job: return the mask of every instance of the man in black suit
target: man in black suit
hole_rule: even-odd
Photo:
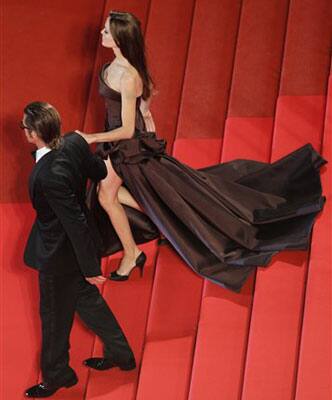
[[[104,357],[85,359],[85,365],[101,371],[117,366],[124,370],[135,369],[135,361],[133,353],[117,321],[95,285],[104,282],[106,278],[101,274],[99,249],[100,241],[97,230],[93,227],[85,201],[85,195],[87,179],[98,181],[106,177],[107,171],[103,160],[92,154],[86,141],[76,133],[71,133],[61,138],[60,133],[60,117],[55,108],[48,103],[34,102],[25,107],[22,124],[27,140],[38,148],[35,154],[36,164],[30,177],[29,190],[32,203],[37,215],[25,249],[24,260],[27,265],[39,270],[40,304],[40,312],[42,331],[41,367],[43,382],[26,390],[25,395],[29,397],[48,397],[62,387],[70,387],[77,383],[77,377],[74,371],[69,365],[69,338],[76,310],[84,323],[100,337],[104,345]]]

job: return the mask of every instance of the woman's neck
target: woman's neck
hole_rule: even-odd
[[[122,66],[129,66],[130,64],[127,59],[123,56],[119,48],[116,48],[112,50],[114,50],[115,58],[113,62]]]

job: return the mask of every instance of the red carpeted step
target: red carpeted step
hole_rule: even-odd
[[[177,131],[177,140],[185,138],[190,139],[215,139],[220,140],[223,131],[227,110],[235,49],[241,5],[241,0],[196,0],[186,68]],[[211,147],[207,154],[213,156],[215,149]],[[195,142],[191,147],[184,152],[190,154]]]
[[[256,0],[254,1],[242,1],[242,6],[238,40],[236,47],[236,56],[233,69],[231,93],[228,113],[228,117],[274,117],[275,105],[279,90],[280,72],[283,56],[284,42],[286,31],[289,0],[283,0]]]
[[[297,363],[299,338],[301,331],[302,311],[307,269],[307,252],[284,252],[275,258],[270,268],[266,270],[260,269],[257,276],[254,307],[250,331],[244,389],[243,395],[245,399],[265,399],[269,395],[271,399],[289,398],[295,387],[295,379]],[[316,121],[311,128],[312,135],[302,137],[302,133],[297,128],[298,115],[291,113],[291,109],[282,107],[283,112],[278,108],[277,117],[276,131],[274,143],[279,142],[280,146],[273,147],[272,159],[276,159],[275,154],[282,155],[310,141],[317,146],[322,126],[323,111],[322,106],[324,99],[318,96],[309,116],[306,107],[302,108],[302,120]],[[297,109],[301,109],[300,104],[309,103],[311,98],[298,98],[299,102]],[[288,130],[278,130],[278,126],[291,126],[292,133]],[[284,132],[283,138],[276,139],[278,132]],[[270,364],[267,372],[265,367],[266,363]],[[282,104],[282,98],[278,104]],[[317,114],[315,110],[321,110]],[[297,100],[292,98],[293,103]]]
[[[219,162],[222,140],[215,138],[192,139],[180,138],[174,142],[173,153],[184,163],[189,165],[194,168],[201,168],[216,164]]]
[[[243,393],[244,399],[267,399],[288,399],[293,391],[294,377],[297,355],[297,349],[301,326],[302,308],[305,278],[304,270],[307,262],[307,254],[303,252],[284,252],[275,258],[268,269],[259,269],[256,276],[255,292],[249,336],[247,359],[245,370],[244,387]]]
[[[286,22],[287,2],[278,2],[278,11],[263,1],[243,2],[235,57],[229,109],[225,127],[222,150],[222,161],[226,162],[237,158],[246,158],[264,161],[269,161],[274,111],[279,82],[279,74],[270,74],[271,69],[278,71],[282,56],[282,46]],[[244,364],[247,350],[247,336],[250,323],[253,277],[252,275],[239,295],[228,291],[209,282],[205,283],[195,354],[189,398],[199,400],[203,398],[237,400],[241,395]]]
[[[300,354],[297,381],[296,400],[309,400],[314,399],[328,400],[332,394],[331,381],[331,292],[332,272],[331,268],[332,262],[331,246],[332,238],[332,208],[331,204],[332,190],[331,184],[332,180],[331,171],[332,149],[332,79],[330,75],[329,94],[326,110],[325,129],[322,152],[323,157],[329,161],[322,174],[322,183],[327,200],[324,211],[318,219],[314,229],[309,264],[308,279],[304,309],[304,315],[300,349]]]
[[[324,127],[324,118],[326,103],[326,99],[324,95],[317,96],[283,96],[279,97],[277,106],[275,128],[275,132],[272,145],[272,161],[282,157],[289,152],[294,150],[304,144],[309,142],[313,145],[315,149],[320,150],[323,129]]]
[[[23,264],[23,253],[27,236],[34,218],[34,213],[30,205],[25,203],[0,203],[1,225],[1,343],[1,372],[3,376],[1,392],[4,399],[17,399],[22,398],[24,390],[38,381],[39,361],[38,353],[40,344],[38,278],[38,273]]]
[[[138,390],[136,400],[152,400],[156,399],[167,400],[180,400],[187,399],[189,382],[190,382],[191,371],[193,350],[195,342],[195,335],[188,335],[190,336],[177,337],[161,340],[147,341],[144,351],[144,357]]]
[[[195,1],[193,0],[184,0],[182,1],[151,1],[148,22],[145,36],[149,62],[153,78],[156,84],[156,92],[152,100],[152,111],[156,124],[156,128],[159,135],[168,141],[168,150],[170,151],[172,145],[175,137],[182,87],[187,59],[187,51],[190,38],[192,19]]]
[[[259,269],[257,273],[255,291],[249,337],[242,399],[247,400],[276,400],[293,398],[295,390],[298,356],[307,273],[308,252],[284,252],[277,256],[268,269]],[[289,14],[280,92],[282,96],[278,99],[271,160],[273,161],[309,141],[318,149],[321,138],[324,116],[326,84],[326,78],[329,62],[327,41],[329,34],[323,21],[327,14],[327,0],[302,2],[298,1],[291,2]]]
[[[206,282],[203,295],[193,367],[189,399],[216,399],[220,398],[231,399],[237,399],[241,390],[243,362],[246,352],[248,320],[250,316],[252,276],[242,290],[240,295],[221,288],[214,284]]]
[[[138,378],[139,370],[145,337],[145,333],[154,273],[154,269],[157,247],[156,241],[140,246],[140,248],[146,252],[148,259],[144,269],[144,277],[140,278],[139,271],[135,270],[129,280],[124,282],[116,282],[108,281],[104,284],[103,293],[105,299],[114,313],[124,332],[134,352],[137,364],[137,369],[130,371],[121,371],[118,367],[107,371],[101,371],[90,370],[89,378],[89,382],[86,393],[86,399],[93,399],[126,400],[135,398]],[[105,269],[105,276],[108,276],[109,272],[116,269],[121,258],[117,255],[116,257],[112,256],[110,265]],[[101,341],[97,337],[92,356],[101,357],[103,353]]]
[[[252,159],[264,162],[268,161],[270,153],[271,144],[274,121],[273,117],[253,117],[249,118],[243,117],[230,117],[226,119],[225,133],[222,154],[222,161],[225,162],[229,161],[235,158]]]
[[[189,399],[201,399],[208,386],[210,398],[216,398],[221,392],[227,399],[237,399],[241,391],[243,370],[247,347],[247,335],[249,327],[252,298],[252,289],[253,277],[251,277],[239,295],[225,290],[210,282],[206,282],[203,294],[198,334],[196,345]],[[273,122],[272,118],[232,118],[231,121],[227,120],[222,154],[225,161],[236,158],[250,158],[265,161],[269,158],[269,150],[267,143],[270,139]],[[245,146],[241,146],[237,136],[244,138],[245,134],[247,138]],[[257,143],[262,143],[262,146],[257,146]]]
[[[301,327],[307,268],[308,252],[284,252],[276,257],[268,269],[259,269],[257,274],[249,341],[243,395],[246,400],[253,399],[257,400],[264,399],[269,395],[271,400],[290,397],[295,389],[295,380],[297,364],[299,339],[301,332]],[[322,106],[324,99],[319,96],[315,96],[316,102],[310,102],[311,98],[297,98],[299,105],[294,109],[301,110],[303,120],[311,121],[311,136],[305,134],[305,131],[298,130],[299,115],[292,113],[293,108],[282,107],[277,109],[277,118],[274,142],[279,144],[273,147],[272,158],[273,160],[298,147],[309,141],[317,146],[322,126],[322,121],[324,114]],[[306,107],[300,107],[305,103],[314,104],[309,113]],[[278,129],[287,125],[289,129]],[[282,104],[283,98],[277,103]],[[291,103],[296,103],[295,97]],[[265,369],[268,363],[269,368]]]
[[[146,336],[146,342],[142,361],[139,384],[137,394],[137,399],[142,400],[156,399],[160,400],[179,399],[186,399],[189,386],[193,352],[198,317],[199,313],[201,297],[202,279],[192,272],[183,262],[175,252],[167,246],[161,246],[158,258],[152,296]]]

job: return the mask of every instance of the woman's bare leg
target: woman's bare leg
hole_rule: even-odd
[[[118,198],[118,192],[122,182],[121,178],[115,172],[109,159],[105,161],[107,167],[108,173],[107,177],[100,182],[98,194],[99,201],[100,203],[107,213],[118,236],[123,246],[124,254],[117,272],[122,275],[127,275],[135,264],[135,260],[140,253],[141,252],[134,241],[127,216]]]
[[[118,192],[118,199],[121,204],[129,206],[139,211],[143,212],[139,205],[128,190],[124,186],[120,186]]]

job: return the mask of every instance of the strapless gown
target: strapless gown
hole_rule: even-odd
[[[310,244],[310,236],[316,215],[322,210],[325,199],[322,195],[319,168],[326,162],[313,148],[311,144],[307,144],[271,164],[250,160],[238,159],[198,170],[194,169],[165,153],[165,141],[157,138],[155,133],[146,131],[144,121],[139,109],[140,99],[138,97],[136,108],[136,126],[133,138],[120,141],[98,144],[96,151],[104,158],[110,157],[114,169],[123,180],[124,184],[143,209],[144,213],[125,206],[136,243],[143,243],[158,237],[161,232],[186,263],[199,275],[234,291],[239,291],[252,271],[258,266],[266,266],[274,255],[283,250],[305,250]],[[103,255],[113,254],[123,248],[107,216],[98,202],[96,194],[96,184],[91,185],[88,198],[89,205],[103,239]],[[100,94],[105,98],[106,114],[105,131],[121,127],[121,95],[107,85],[104,79],[105,65],[100,74]]]

